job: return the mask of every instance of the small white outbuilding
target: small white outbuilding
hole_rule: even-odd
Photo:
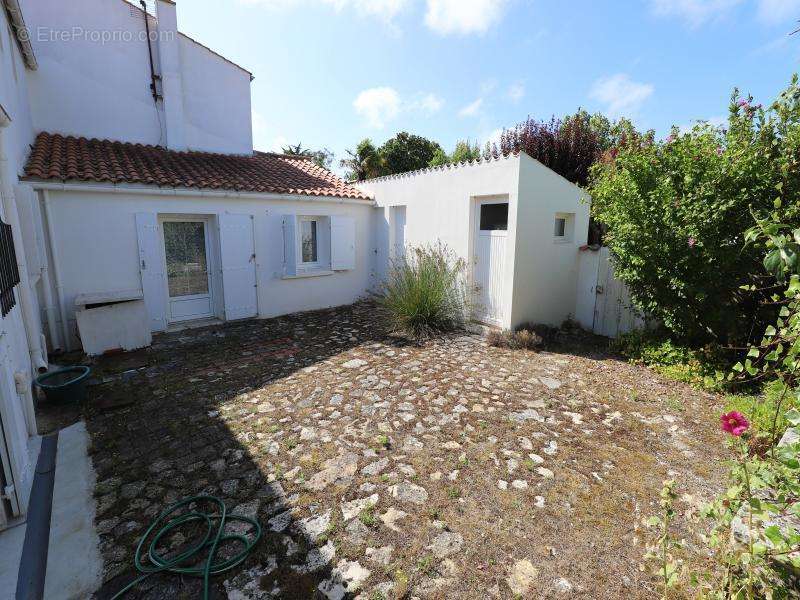
[[[590,197],[586,192],[522,152],[498,158],[433,168],[375,179],[357,185],[376,201],[378,214],[376,221],[376,278],[385,279],[393,261],[409,247],[435,244],[441,241],[468,263],[467,283],[474,294],[475,318],[487,324],[509,329],[527,322],[559,325],[569,317],[575,318],[579,264],[579,248],[587,243]]]

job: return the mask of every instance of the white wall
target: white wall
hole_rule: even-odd
[[[34,466],[28,453],[29,438],[36,433],[32,416],[33,406],[30,394],[20,395],[15,388],[14,373],[21,373],[33,377],[33,371],[20,295],[23,283],[15,288],[16,306],[0,322],[0,375],[4,380],[0,385],[0,401],[7,447],[21,480],[16,481],[22,511],[25,512]],[[11,34],[5,10],[0,7],[0,105],[11,120],[4,128],[0,122],[3,154],[0,161],[0,189],[14,195],[33,136],[33,129],[27,93],[26,79],[30,72],[25,67],[16,41]],[[12,215],[6,214],[5,202],[0,202],[0,215],[5,223],[14,222]],[[18,259],[24,259],[26,243],[14,244]],[[38,335],[40,330],[38,321],[28,324],[34,335]],[[31,294],[33,302],[32,311],[36,314],[35,294]],[[0,515],[0,529],[4,525],[5,515]],[[24,214],[17,210],[19,219]],[[30,285],[36,285],[33,278]]]
[[[122,0],[23,0],[21,4],[32,36],[31,40],[40,68],[30,76],[30,89],[34,130],[39,131],[157,145],[166,144],[163,105],[156,108],[150,90],[151,76],[143,16],[139,9]],[[184,92],[183,97],[186,139],[189,149],[217,152],[247,154],[252,152],[250,89],[250,75],[207,49],[183,36],[179,37]],[[159,67],[158,45],[153,42],[155,68]],[[105,34],[114,38],[104,43],[97,36]],[[78,28],[79,34],[72,36],[73,28]]]
[[[525,155],[521,155],[515,263],[511,326],[515,327],[526,322],[560,325],[568,316],[575,317],[579,256],[579,248],[587,242],[589,216],[589,195],[537,161]],[[571,240],[563,241],[554,239],[554,224],[557,213],[574,214]]]
[[[375,271],[379,279],[388,271],[392,243],[391,206],[406,206],[406,245],[412,247],[443,242],[458,256],[472,264],[472,232],[474,225],[475,198],[503,195],[509,198],[509,226],[507,243],[506,269],[508,298],[505,304],[510,307],[510,283],[514,262],[513,256],[519,157],[510,157],[486,163],[462,165],[428,170],[420,173],[393,176],[359,183],[358,187],[374,197],[377,204],[375,221],[376,235]],[[510,308],[505,315],[507,321],[510,317]]]
[[[254,215],[259,317],[265,318],[301,311],[348,304],[364,296],[372,281],[370,254],[373,247],[372,204],[366,201],[360,204],[307,201],[301,199],[259,200],[226,198],[174,197],[120,193],[86,193],[50,191],[48,195],[55,239],[51,241],[57,255],[70,331],[74,331],[74,297],[81,293],[141,289],[135,213],[216,215],[222,211]],[[356,269],[324,276],[290,279],[283,279],[283,242],[282,223],[284,214],[327,216],[348,215],[356,219]]]

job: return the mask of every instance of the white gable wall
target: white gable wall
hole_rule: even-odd
[[[40,68],[29,75],[34,130],[155,145],[166,145],[165,122],[162,102],[156,107],[150,90],[151,76],[143,15],[139,9],[122,0],[23,0],[21,4],[31,33],[31,40]],[[248,73],[185,36],[178,35],[183,91],[183,111],[185,140],[189,149],[215,152],[247,154],[252,152],[250,77]],[[152,47],[157,73],[159,69],[158,43],[153,41]],[[151,32],[156,30],[155,22],[151,19]],[[112,36],[110,40],[102,41],[102,35]]]
[[[575,318],[579,253],[579,248],[587,242],[589,215],[589,195],[551,170],[526,155],[521,155],[518,212],[518,231],[516,242],[511,326],[515,327],[525,322],[542,323],[558,326],[568,317]],[[553,236],[556,214],[573,215],[570,240],[558,240]]]
[[[302,311],[349,304],[364,296],[371,285],[370,249],[374,246],[372,235],[372,204],[368,202],[354,203],[322,202],[303,198],[266,200],[192,196],[174,197],[134,193],[82,192],[47,191],[49,214],[54,227],[53,247],[56,254],[70,332],[75,330],[74,299],[77,294],[142,289],[136,223],[136,213],[180,215],[217,215],[223,212],[254,216],[258,317],[265,318]],[[356,255],[354,269],[318,276],[284,278],[283,216],[287,214],[330,217],[342,216],[354,218]],[[222,299],[221,279],[212,275],[212,286],[216,286],[215,295],[218,300]],[[215,253],[213,235],[209,253]],[[72,347],[78,347],[78,338],[72,338]]]

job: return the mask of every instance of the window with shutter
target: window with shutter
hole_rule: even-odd
[[[20,283],[20,279],[11,226],[0,221],[0,306],[3,318],[13,309],[16,304],[14,291],[14,287]]]

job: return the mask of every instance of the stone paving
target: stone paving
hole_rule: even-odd
[[[132,578],[133,548],[151,520],[169,504],[192,494],[220,495],[234,512],[258,518],[265,536],[239,570],[214,581],[216,597],[240,600],[280,598],[538,598],[542,597],[645,598],[653,596],[656,583],[640,570],[643,541],[641,521],[655,510],[661,480],[678,475],[684,489],[683,510],[690,510],[713,491],[723,470],[713,412],[717,399],[613,358],[595,338],[565,339],[545,353],[491,348],[479,337],[467,334],[448,336],[417,346],[389,334],[381,311],[367,302],[348,307],[260,321],[241,322],[158,336],[152,348],[123,359],[129,369],[119,372],[119,358],[104,358],[95,366],[98,382],[91,389],[91,402],[133,403],[113,411],[89,411],[88,425],[93,441],[92,457],[98,474],[96,523],[105,562],[105,584],[97,597],[106,598]],[[195,598],[201,586],[197,579],[154,575],[128,596],[132,598]],[[179,533],[164,542],[174,551],[192,542]]]

